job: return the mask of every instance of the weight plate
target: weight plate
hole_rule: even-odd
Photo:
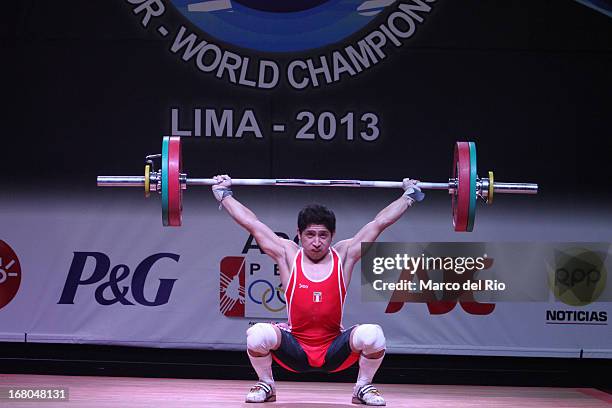
[[[469,213],[470,199],[470,148],[468,142],[456,142],[454,153],[453,166],[453,176],[457,184],[452,199],[453,224],[456,231],[463,232],[467,230],[467,226]]]
[[[170,226],[181,226],[182,200],[182,193],[180,179],[180,175],[182,168],[181,141],[180,137],[169,137],[168,154],[168,221]]]
[[[145,196],[147,199],[150,195],[150,164],[147,163],[145,166],[144,179],[144,186]]]
[[[162,221],[164,226],[169,226],[168,215],[168,167],[169,137],[163,137],[162,146],[161,169],[161,185],[162,207]]]
[[[476,147],[474,142],[468,142],[470,151],[470,195],[468,217],[468,221],[466,231],[471,232],[473,229],[475,217],[476,208],[477,200],[477,178],[478,180],[477,171]]]
[[[487,204],[489,204],[489,205],[493,203],[494,189],[494,175],[493,171],[489,171],[488,173],[489,177],[489,184],[487,200]]]

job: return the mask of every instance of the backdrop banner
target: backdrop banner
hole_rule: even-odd
[[[20,219],[7,215],[25,209],[2,207],[0,223],[7,228],[2,236],[2,301],[12,297],[0,314],[0,336],[3,341],[55,342],[112,344],[160,347],[245,350],[245,331],[254,321],[286,321],[286,305],[276,266],[258,247],[256,241],[230,219],[208,192],[187,201],[194,209],[186,212],[183,228],[162,228],[156,202],[129,200],[118,203],[109,191],[108,196],[94,202],[83,201],[64,207],[47,204],[45,215],[35,211]],[[500,282],[509,276],[507,283],[529,281],[525,274],[544,279],[545,296],[527,303],[522,296],[495,301],[443,298],[439,290],[430,298],[366,300],[364,288],[371,284],[372,258],[367,256],[356,267],[349,287],[344,319],[345,327],[358,323],[379,323],[384,329],[390,353],[423,353],[526,356],[611,357],[609,316],[612,311],[609,286],[604,286],[611,260],[609,244],[475,243],[463,234],[463,243],[413,243],[376,244],[414,253],[416,257],[433,253],[457,256],[450,248],[462,247],[463,253],[486,255],[495,267],[480,272],[483,278],[492,272]],[[296,235],[295,219],[301,198],[286,190],[262,195],[236,188],[236,196],[246,203],[280,235],[293,240]],[[395,195],[388,193],[379,203],[352,201],[351,194],[329,193],[325,199],[338,215],[337,241],[351,236]],[[380,241],[412,241],[427,233],[428,225],[440,224],[440,237],[457,237],[439,211],[417,204],[381,237]],[[582,265],[566,260],[560,267],[571,269],[568,276],[556,276],[569,285],[557,300],[545,279],[548,273],[542,251],[556,248],[583,248],[570,256],[589,261],[597,271],[580,275]],[[572,295],[582,283],[601,288],[584,302]],[[387,271],[380,275],[387,282],[397,282],[398,272]],[[601,262],[597,263],[583,253],[591,249]],[[104,216],[94,209],[106,208]],[[432,276],[441,271],[428,271]]]

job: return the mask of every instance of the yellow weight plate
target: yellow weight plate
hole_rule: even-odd
[[[145,196],[147,199],[150,195],[150,164],[146,164],[145,167],[144,180],[144,184]]]
[[[489,171],[488,173],[489,177],[489,186],[487,200],[487,204],[492,204],[493,200],[494,190],[494,176],[493,171]]]

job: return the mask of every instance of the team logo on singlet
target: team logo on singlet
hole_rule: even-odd
[[[318,303],[322,302],[322,292],[313,292],[313,302]]]

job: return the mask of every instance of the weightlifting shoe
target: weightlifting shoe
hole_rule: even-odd
[[[260,381],[255,384],[250,390],[246,397],[245,402],[250,403],[257,403],[272,402],[276,400],[275,390],[272,385]]]
[[[352,404],[361,404],[371,406],[385,406],[386,402],[377,389],[371,384],[366,384],[355,390],[352,399]]]

